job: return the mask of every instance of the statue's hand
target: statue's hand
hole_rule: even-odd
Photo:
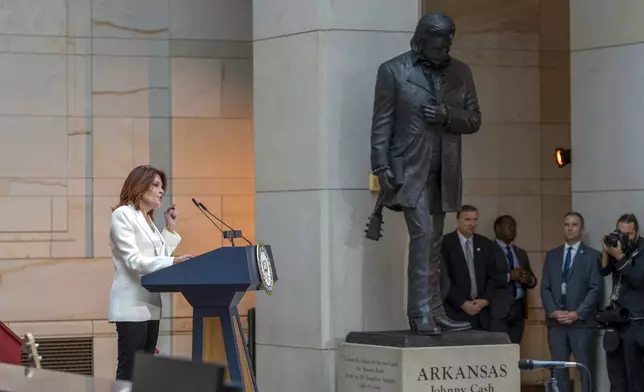
[[[383,190],[390,192],[396,190],[395,177],[391,169],[387,168],[388,169],[384,170],[377,175],[380,186]]]
[[[448,116],[447,108],[442,104],[439,105],[426,105],[422,107],[423,116],[427,122],[434,124],[446,124]]]

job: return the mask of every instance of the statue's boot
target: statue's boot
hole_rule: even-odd
[[[416,318],[409,318],[409,323],[411,331],[416,334],[421,335],[433,336],[437,336],[441,335],[442,331],[436,324],[433,317],[427,316]]]
[[[432,317],[436,326],[446,331],[463,331],[471,329],[471,324],[466,321],[457,321],[452,319],[446,315],[441,297],[440,282],[440,262],[430,262],[429,277],[429,283],[428,287],[429,291],[429,303],[432,310]]]

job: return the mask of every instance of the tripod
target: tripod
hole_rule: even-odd
[[[559,391],[555,377],[555,369],[551,368],[550,370],[549,368],[550,374],[550,379],[548,380],[544,383],[545,391],[546,392],[559,392]]]

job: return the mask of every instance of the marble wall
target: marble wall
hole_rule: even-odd
[[[562,243],[562,217],[571,207],[569,167],[560,169],[554,164],[553,154],[556,147],[570,147],[569,95],[568,2],[559,0],[473,0],[459,1],[425,0],[424,11],[442,11],[454,18],[457,28],[453,55],[470,64],[476,83],[483,116],[483,126],[477,134],[463,137],[464,201],[479,207],[479,232],[493,238],[493,220],[501,214],[512,214],[518,222],[517,245],[527,250],[535,274],[540,278],[544,252]],[[522,358],[549,359],[543,313],[538,289],[529,291],[529,317],[521,349]],[[544,373],[539,372],[522,372],[523,384],[541,383]],[[454,215],[448,217],[446,231],[455,228]]]
[[[643,161],[642,149],[644,116],[640,99],[644,93],[641,64],[644,57],[644,29],[638,18],[644,11],[644,3],[636,1],[614,2],[609,3],[598,0],[570,0],[571,48],[571,115],[573,156],[572,175],[572,191],[574,208],[584,211],[589,233],[588,242],[599,248],[601,237],[614,228],[617,218],[624,213],[635,213],[642,225],[644,214],[644,177],[641,169]],[[609,390],[604,350],[598,350],[596,390]],[[606,304],[611,293],[612,279],[606,278]],[[601,29],[596,27],[601,21]]]
[[[109,291],[113,272],[108,239],[110,208],[116,203],[123,180],[132,167],[146,162],[164,169],[170,177],[168,203],[175,202],[181,214],[178,229],[184,239],[177,252],[196,254],[222,245],[221,236],[194,207],[190,199],[195,197],[232,225],[243,230],[247,238],[254,239],[254,186],[252,100],[252,4],[250,0],[26,0],[3,2],[0,13],[0,119],[0,261],[0,318],[18,333],[33,332],[37,337],[58,336],[94,336],[95,374],[113,378],[116,358],[115,328],[106,322]],[[166,297],[159,348],[166,354],[190,355],[191,309],[180,296]],[[247,298],[241,312],[254,303],[254,298]],[[164,224],[159,213],[157,224]]]

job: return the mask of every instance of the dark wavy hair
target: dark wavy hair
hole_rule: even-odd
[[[141,165],[136,167],[130,172],[125,181],[121,190],[119,204],[113,209],[132,203],[136,208],[140,210],[140,205],[143,194],[148,191],[153,183],[157,174],[161,178],[162,184],[162,189],[166,192],[167,182],[167,178],[165,173],[161,170],[149,165]],[[147,213],[153,219],[153,209]]]
[[[416,53],[420,53],[425,41],[429,36],[438,34],[452,37],[455,35],[456,27],[452,19],[444,13],[438,12],[432,12],[424,15],[419,21],[417,25],[413,36],[410,42],[411,49]]]

